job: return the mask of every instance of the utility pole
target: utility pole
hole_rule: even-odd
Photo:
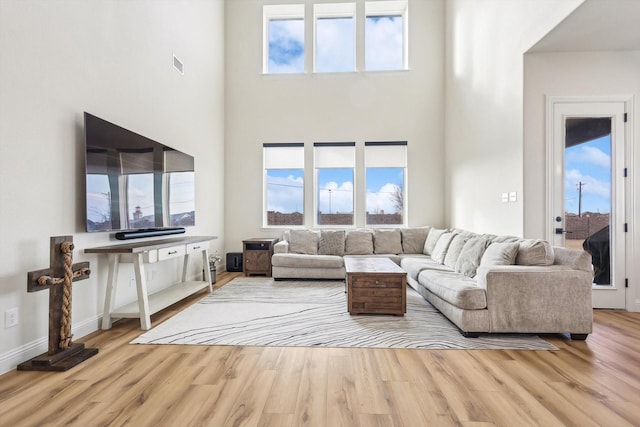
[[[578,216],[581,217],[582,205],[582,187],[587,184],[586,183],[582,183],[581,181],[577,184],[579,196]]]

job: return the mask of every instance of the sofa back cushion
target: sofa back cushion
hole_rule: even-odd
[[[430,227],[426,227],[412,228],[401,229],[402,249],[403,253],[408,254],[419,254],[423,253],[424,246]]]
[[[519,265],[534,266],[542,266],[553,265],[555,256],[553,248],[548,241],[539,239],[527,239],[519,241],[519,249],[517,254],[515,263]]]
[[[494,242],[489,245],[483,254],[480,265],[482,266],[501,265],[514,265],[519,246],[519,242]]]
[[[319,245],[318,254],[323,255],[332,255],[343,256],[345,251],[345,234],[344,230],[322,230],[320,234],[320,238]]]
[[[444,260],[451,241],[455,235],[451,232],[444,232],[440,237],[436,243],[432,252],[430,256],[436,262],[440,264],[444,264]]]
[[[392,230],[375,229],[373,234],[374,250],[374,254],[401,254],[403,250],[400,230],[396,229]]]
[[[351,230],[346,233],[345,242],[345,255],[368,255],[373,254],[373,233],[369,230]]]
[[[427,255],[431,255],[435,247],[437,242],[442,234],[448,231],[445,229],[441,229],[431,228],[426,238],[425,243],[423,249],[423,254]]]
[[[483,255],[490,241],[486,236],[477,236],[469,239],[464,245],[456,262],[455,270],[471,278],[475,277],[477,268],[480,264]]]
[[[312,255],[317,255],[318,251],[318,233],[310,230],[301,230],[293,229],[289,231],[290,239],[289,252]]]
[[[456,262],[459,257],[464,245],[471,237],[470,235],[455,234],[450,243],[445,256],[444,261],[444,265],[450,268],[455,269]]]

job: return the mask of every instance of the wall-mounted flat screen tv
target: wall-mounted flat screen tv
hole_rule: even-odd
[[[195,225],[195,198],[194,157],[85,112],[86,164],[86,231],[116,231],[183,227]]]

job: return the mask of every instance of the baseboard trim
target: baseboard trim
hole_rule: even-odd
[[[6,352],[0,355],[0,375],[16,369],[17,365],[41,354],[47,352],[48,348],[48,337],[44,336],[21,346]],[[97,316],[72,325],[72,333],[74,337],[74,341],[79,340],[83,337],[98,330],[101,322],[102,316]]]

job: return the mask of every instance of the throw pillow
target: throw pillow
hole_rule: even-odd
[[[444,265],[453,269],[455,269],[455,265],[465,244],[471,237],[467,235],[455,234],[449,245],[444,261]]]
[[[403,253],[408,254],[419,254],[423,253],[424,246],[430,227],[424,227],[401,229],[401,233],[402,245]]]
[[[470,238],[466,243],[465,243],[455,264],[455,270],[460,273],[472,278],[475,277],[477,268],[480,264],[483,255],[489,243],[488,237],[480,236]]]
[[[290,230],[290,242],[289,251],[293,253],[316,255],[318,250],[318,235],[316,232],[309,230]]]
[[[519,265],[536,266],[545,266],[553,264],[555,256],[553,248],[549,242],[545,240],[535,239],[527,239],[520,241],[515,263]]]
[[[519,242],[505,242],[503,243],[491,243],[485,251],[482,257],[480,265],[482,266],[501,265],[510,265],[514,264],[519,246]]]
[[[345,254],[350,255],[369,255],[373,254],[373,232],[366,230],[353,230],[346,233],[345,242]]]
[[[374,254],[399,254],[403,252],[400,230],[388,230],[376,229],[373,236],[374,248]]]
[[[337,230],[333,231],[327,230],[321,230],[318,254],[323,255],[334,255],[343,256],[345,249],[345,234],[344,230]]]
[[[423,254],[427,255],[431,255],[435,246],[441,235],[448,231],[445,229],[439,229],[431,228],[426,238],[423,250]]]
[[[432,260],[440,264],[443,264],[450,243],[454,236],[453,232],[446,232],[441,235],[436,244],[431,254]]]

